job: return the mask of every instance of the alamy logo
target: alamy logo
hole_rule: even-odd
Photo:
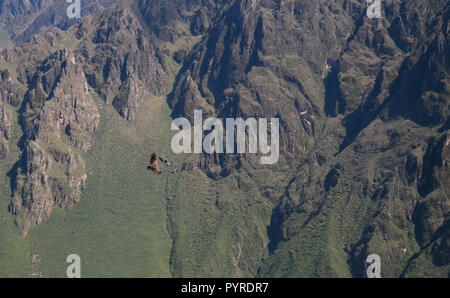
[[[372,254],[367,257],[366,262],[368,264],[370,264],[367,269],[367,277],[370,278],[381,278],[381,259],[379,255],[375,254]]]
[[[67,263],[71,263],[71,265],[69,265],[66,271],[66,274],[68,278],[81,278],[81,257],[75,254],[71,254],[73,255],[69,255],[66,260]]]
[[[77,19],[81,18],[81,0],[66,0],[67,3],[72,3],[67,9],[67,15],[69,19],[77,18]]]
[[[259,152],[263,155],[260,160],[261,164],[274,164],[278,162],[279,156],[279,118],[272,118],[270,122],[265,118],[260,118],[258,122],[255,118],[250,118],[245,120],[241,118],[236,119],[230,118],[226,118],[226,134],[224,138],[224,127],[222,121],[216,118],[209,118],[203,123],[202,110],[194,110],[194,117],[193,136],[194,140],[193,153],[202,153],[202,148],[207,154],[218,153],[225,153],[230,154],[239,153],[241,154],[246,153],[246,138],[248,135],[248,153],[257,155],[259,146]],[[172,139],[171,145],[173,153],[192,153],[192,126],[189,120],[185,118],[177,118],[172,123],[172,130],[179,131]],[[203,141],[203,131],[208,132]],[[269,146],[268,132],[270,128],[270,144]]]
[[[367,3],[370,4],[366,12],[367,17],[372,19],[375,18],[381,18],[381,0],[366,0]]]

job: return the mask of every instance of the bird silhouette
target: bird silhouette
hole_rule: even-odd
[[[156,153],[152,153],[150,162],[150,166],[147,167],[148,170],[150,170],[155,173],[159,175],[162,174],[162,173],[158,165],[158,161],[157,158]]]

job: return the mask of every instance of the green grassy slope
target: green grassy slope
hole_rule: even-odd
[[[101,125],[95,136],[95,140],[92,150],[85,156],[89,177],[80,203],[70,210],[55,210],[50,219],[39,227],[32,230],[27,238],[22,238],[13,225],[12,218],[7,212],[7,206],[9,199],[9,181],[2,187],[1,208],[1,224],[0,237],[1,252],[0,257],[0,276],[29,276],[33,273],[41,272],[44,277],[64,277],[67,266],[65,260],[67,256],[74,253],[80,255],[82,262],[82,276],[89,277],[133,276],[138,277],[162,277],[170,275],[169,268],[170,238],[166,228],[165,176],[152,175],[147,171],[146,166],[152,150],[158,151],[163,149],[161,135],[169,137],[168,132],[162,130],[170,128],[169,123],[161,123],[155,115],[160,115],[168,122],[169,111],[162,97],[148,100],[137,121],[126,123],[111,107],[98,101],[102,115]],[[5,163],[2,163],[2,172],[8,169],[18,158],[17,153],[13,152]],[[39,265],[32,268],[30,254],[40,256],[41,261]],[[157,108],[153,110],[149,108],[156,103]]]
[[[181,165],[189,158],[198,158],[172,154],[171,148],[170,112],[164,98],[151,98],[146,101],[142,110],[134,121],[126,122],[113,109],[95,96],[102,117],[99,130],[95,133],[93,147],[88,153],[83,155],[87,167],[88,179],[80,202],[69,210],[55,209],[50,219],[31,231],[26,239],[20,236],[7,209],[10,198],[9,179],[1,187],[0,277],[21,277],[41,276],[48,277],[64,277],[68,265],[65,261],[68,255],[77,253],[81,257],[83,277],[246,276],[254,276],[261,260],[267,253],[266,247],[268,241],[265,229],[269,223],[272,205],[249,187],[246,192],[239,189],[237,182],[251,184],[245,173],[238,173],[218,182],[211,180],[201,170],[181,171]],[[157,176],[147,171],[146,166],[152,151],[162,154],[171,161],[171,167],[161,164],[163,175]],[[18,149],[11,145],[11,155],[1,165],[2,177],[18,159]],[[21,133],[19,126],[15,122],[12,143],[17,143]],[[32,256],[39,256],[40,263],[32,265]],[[220,209],[216,205],[218,200],[224,205]]]
[[[255,275],[261,259],[267,255],[267,240],[266,228],[270,220],[271,203],[252,190],[245,192],[237,188],[237,179],[242,182],[246,176],[242,173],[228,177],[223,181],[215,183],[208,179],[200,170],[196,170],[193,175],[184,173],[175,191],[169,201],[169,214],[174,236],[173,261],[172,273],[176,277],[251,277]],[[217,208],[218,201],[224,207]]]

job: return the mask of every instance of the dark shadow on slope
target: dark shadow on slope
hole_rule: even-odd
[[[259,51],[262,51],[263,47],[262,46],[262,42],[264,38],[262,16],[260,16],[258,20],[258,21],[254,35],[255,46],[253,47],[253,51],[247,64],[245,69],[245,73],[248,74],[254,66],[261,66],[264,64],[260,61],[259,56]]]
[[[434,247],[439,238],[447,237],[442,240],[447,240],[449,236],[448,236],[450,228],[450,221],[446,221],[436,232],[433,237],[431,241],[418,252],[413,255],[408,261],[400,276],[402,278],[404,278],[408,272],[409,269],[414,265],[414,261],[420,257],[424,253],[426,253],[426,250],[433,246]],[[449,251],[444,251],[444,257],[445,259],[443,263],[438,262],[441,261],[437,259],[440,257],[436,255],[436,250],[433,254],[433,248],[431,253],[433,260],[433,265],[438,266],[448,266],[450,261]]]
[[[442,152],[446,138],[442,138],[437,142],[433,139],[429,140],[428,144],[428,148],[423,158],[423,163],[421,173],[422,173],[419,181],[417,189],[420,195],[424,198],[428,196],[432,192],[440,186],[438,181],[434,175],[434,168],[439,167],[442,163],[441,156],[440,152]]]
[[[267,232],[269,240],[268,248],[269,252],[269,255],[272,255],[276,250],[277,249],[280,242],[288,240],[282,236],[281,227],[283,223],[283,217],[281,213],[281,209],[279,204],[272,212],[271,221],[270,225],[267,228]]]
[[[338,113],[342,113],[345,109],[345,103],[342,99],[342,94],[340,89],[338,75],[340,70],[338,62],[337,65],[327,76],[324,80],[325,94],[325,114],[329,117],[336,117]]]
[[[11,192],[11,196],[12,198],[17,190],[17,177],[19,169],[25,169],[26,166],[24,160],[25,160],[24,156],[26,153],[25,149],[26,147],[26,143],[29,138],[31,133],[28,126],[29,124],[27,120],[24,116],[26,113],[28,102],[28,91],[24,96],[24,97],[18,110],[19,117],[18,118],[18,123],[21,128],[23,134],[22,135],[17,144],[18,148],[22,152],[19,157],[19,159],[13,166],[10,171],[7,172],[7,176],[10,180]]]
[[[366,268],[365,264],[365,260],[368,255],[367,247],[367,243],[370,241],[372,232],[373,232],[373,228],[369,226],[364,229],[362,236],[360,240],[354,244],[350,251],[345,250],[349,257],[347,261],[351,275],[356,278],[361,278],[365,277],[365,270]]]
[[[373,88],[367,96],[366,100],[360,105],[358,109],[350,114],[344,118],[343,123],[347,133],[345,138],[340,146],[339,152],[341,152],[349,145],[355,140],[359,133],[371,123],[375,118],[378,112],[377,99],[382,90],[382,84],[384,77],[382,69],[377,77]]]

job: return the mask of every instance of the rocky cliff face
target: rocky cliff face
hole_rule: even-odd
[[[388,257],[391,270],[385,274],[408,275],[418,260],[427,255],[439,260],[439,266],[448,266],[448,255],[439,250],[447,244],[449,191],[446,186],[449,181],[447,164],[430,157],[445,155],[450,101],[448,52],[449,6],[445,1],[383,1],[383,19],[370,19],[365,16],[367,7],[356,1],[231,1],[217,18],[211,21],[205,36],[186,57],[169,101],[175,115],[192,116],[194,109],[201,109],[209,115],[219,117],[280,117],[282,160],[272,170],[287,171],[283,159],[299,168],[280,195],[279,180],[264,181],[252,169],[264,174],[265,170],[243,160],[232,162],[248,171],[267,196],[276,202],[269,231],[271,257],[261,271],[262,275],[276,276],[286,271],[311,277],[312,271],[301,271],[301,267],[322,271],[326,263],[333,263],[336,257],[325,248],[316,256],[324,261],[321,265],[302,260],[291,263],[286,262],[286,255],[294,250],[305,256],[309,253],[298,248],[299,243],[309,246],[304,239],[310,237],[311,229],[330,231],[344,225],[344,237],[318,236],[343,246],[353,274],[360,276],[364,275],[364,260],[369,252],[378,251]],[[228,159],[205,156],[207,169],[217,162],[230,169]],[[351,228],[346,217],[363,220],[365,227]],[[421,247],[420,257],[411,255],[409,251],[417,239]]]
[[[10,208],[12,213],[16,216],[16,223],[25,236],[31,225],[38,225],[49,217],[54,207],[69,208],[79,201],[81,188],[87,179],[85,165],[77,150],[87,152],[92,144],[91,135],[98,127],[100,118],[96,104],[90,95],[88,84],[81,67],[75,63],[75,56],[67,50],[62,50],[51,55],[39,66],[30,83],[30,88],[25,96],[23,117],[25,140],[25,149],[21,159],[17,175],[16,187]]]
[[[19,105],[22,92],[18,86],[12,82],[11,76],[8,70],[0,70],[0,135],[0,160],[4,159],[7,157],[9,150],[8,145],[8,141],[10,138],[11,125],[10,120],[11,116],[6,105],[17,106]]]
[[[203,39],[185,60],[169,104],[173,107],[175,115],[182,114],[192,118],[193,109],[203,109],[205,113],[223,118],[230,116],[280,118],[281,128],[281,147],[284,153],[283,158],[290,159],[302,159],[314,144],[314,139],[320,135],[323,123],[325,89],[321,79],[345,45],[348,37],[354,29],[352,16],[358,8],[351,3],[344,2],[339,4],[324,2],[283,1],[231,1],[211,27]]]
[[[21,97],[23,96],[23,92],[22,91],[17,84],[14,83],[8,70],[0,70],[0,102],[7,104],[8,104],[14,107],[18,107],[20,103]]]
[[[149,34],[144,30],[144,26],[136,16],[131,8],[126,6],[114,7],[95,17],[85,24],[81,24],[77,29],[76,34],[81,40],[75,51],[78,61],[83,64],[83,68],[89,83],[108,104],[112,103],[115,108],[125,119],[132,120],[138,111],[142,101],[150,95],[160,96],[168,93],[170,87],[164,55],[155,47]]]
[[[10,135],[10,131],[11,125],[9,121],[10,116],[4,104],[0,103],[0,156],[0,160],[4,159],[7,157],[9,150],[8,146],[8,142]]]
[[[323,136],[317,139],[316,148],[289,187],[274,211],[271,228],[273,258],[278,264],[284,249],[291,247],[321,220],[335,217],[340,226],[349,222],[339,215],[329,215],[327,208],[351,214],[350,205],[359,205],[360,212],[368,212],[367,225],[361,232],[362,237],[353,240],[349,237],[351,228],[346,228],[347,238],[339,239],[331,237],[330,241],[338,241],[347,247],[346,252],[351,256],[349,264],[363,264],[368,252],[381,251],[388,256],[391,270],[388,274],[408,275],[420,257],[413,257],[406,263],[408,250],[415,239],[409,231],[415,230],[417,239],[422,247],[421,255],[434,255],[431,246],[441,247],[446,241],[449,199],[447,186],[450,177],[438,173],[448,172],[447,166],[433,156],[440,156],[446,151],[445,146],[441,147],[447,135],[449,111],[449,100],[448,55],[448,21],[449,6],[442,2],[411,2],[407,4],[397,1],[388,1],[384,6],[385,20],[371,20],[364,17],[364,10],[360,8],[353,11],[361,18],[355,20],[355,26],[343,47],[338,46],[339,52],[337,59],[327,58],[328,73],[324,79],[326,120]],[[427,210],[435,220],[433,224],[425,223],[414,215],[422,212],[424,201],[438,209]],[[363,276],[364,266],[352,265],[353,274]],[[284,264],[281,270],[294,270],[297,265]],[[328,252],[321,256],[333,263],[334,256]],[[394,272],[393,267],[401,267],[408,263],[403,271]],[[334,122],[333,117],[343,125],[344,133]],[[268,269],[267,274],[276,274],[280,269]],[[422,233],[428,234],[426,241],[419,240]],[[337,152],[329,142],[340,144]],[[282,242],[285,248],[277,250]],[[448,255],[438,258],[448,260]],[[423,10],[425,5],[432,10]],[[309,173],[309,179],[303,173]],[[439,266],[447,266],[448,262]]]

